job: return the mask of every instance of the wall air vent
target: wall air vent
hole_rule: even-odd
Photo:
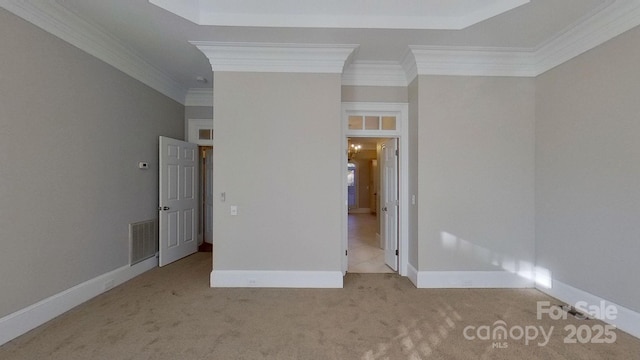
[[[158,251],[159,238],[158,237],[158,226],[157,219],[129,224],[130,252],[130,264],[133,265],[140,262],[155,256]]]

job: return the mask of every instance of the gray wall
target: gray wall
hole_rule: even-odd
[[[404,103],[408,102],[408,96],[407,87],[373,86],[342,86],[342,93],[341,97],[343,102],[389,102]]]
[[[419,214],[419,271],[488,271],[509,268],[532,267],[534,258],[534,106],[535,84],[533,79],[518,78],[440,76],[419,76],[419,111],[418,148],[420,209]]]
[[[634,278],[640,271],[638,256],[640,252],[640,70],[640,28],[636,28],[540,76],[537,80],[536,173],[536,248],[538,265],[551,271],[556,280],[625,306],[635,311],[640,311],[640,287]]]
[[[340,74],[235,73],[219,72],[214,79],[214,125],[216,141],[214,155],[214,190],[216,200],[214,204],[214,270],[292,270],[341,271],[341,265],[342,187]],[[239,216],[230,216],[230,205],[238,205]],[[226,202],[221,202],[217,194],[226,192]]]
[[[128,264],[128,223],[157,218],[157,136],[161,134],[179,138],[183,137],[184,107],[74,47],[5,11],[0,9],[0,42],[2,46],[0,61],[0,237],[3,246],[0,259],[0,317],[16,311],[107,272]],[[144,171],[137,168],[137,161],[148,161],[151,169]]]
[[[420,113],[418,78],[416,78],[408,85],[408,99],[409,149],[409,182],[409,196],[415,196],[416,202],[409,207],[409,237],[408,241],[409,245],[408,253],[409,251],[408,261],[411,266],[418,271],[419,267],[419,207],[420,201],[418,172],[419,166],[418,156],[419,142],[419,136],[418,138]]]
[[[186,106],[185,109],[185,120],[190,119],[213,119],[213,107],[209,106]]]
[[[213,106],[186,106],[184,116],[184,130],[185,136],[188,136],[188,119],[213,119]]]

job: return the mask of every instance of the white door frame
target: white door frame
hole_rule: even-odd
[[[342,180],[342,210],[344,215],[342,222],[342,253],[343,258],[342,267],[343,273],[346,273],[348,266],[348,226],[347,169],[347,138],[352,137],[398,138],[399,144],[399,206],[398,273],[402,276],[408,276],[409,240],[409,176],[408,141],[409,137],[408,130],[408,103],[402,103],[346,102],[342,102],[342,125],[343,151],[341,156]],[[370,115],[395,115],[397,120],[397,130],[348,130],[348,119],[350,115]]]
[[[201,146],[214,146],[213,133],[213,119],[190,118],[186,120],[187,127],[186,131],[187,137],[187,141]],[[205,211],[205,217],[204,222],[201,226],[202,233],[198,235],[198,243],[200,244],[204,243],[206,228],[208,222],[212,227],[213,221],[213,216],[212,212],[207,215]],[[206,190],[205,188],[207,184],[202,184],[203,186],[198,188],[204,192],[198,197],[203,203],[203,207],[206,206],[204,198],[206,194]],[[201,138],[200,130],[201,130],[210,131],[210,137]],[[213,196],[213,186],[208,189]],[[203,166],[203,171],[206,171],[206,166]],[[201,181],[202,176],[198,177]],[[214,241],[210,238],[211,243]],[[199,219],[203,219],[202,215]]]
[[[206,139],[201,139],[199,132],[201,130],[208,130],[213,131],[213,119],[187,119],[187,141],[201,146],[213,146],[213,137]]]
[[[395,250],[399,250],[398,245],[399,221],[399,190],[398,177],[399,163],[396,153],[398,149],[398,138],[385,139],[385,141],[381,146],[381,159],[382,161],[380,175],[380,187],[382,211],[380,213],[380,233],[384,240],[384,255],[385,263],[395,271],[398,270],[398,256]],[[387,172],[389,163],[392,163],[393,175],[389,178]],[[392,184],[391,188],[388,186]]]

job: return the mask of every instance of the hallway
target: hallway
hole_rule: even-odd
[[[348,214],[348,249],[349,253],[348,260],[348,272],[353,273],[392,273],[395,272],[384,263],[384,251],[380,247],[376,235],[377,224],[376,223],[376,216],[369,214]]]

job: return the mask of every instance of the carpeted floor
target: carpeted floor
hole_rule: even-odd
[[[211,289],[208,283],[212,253],[198,253],[171,265],[148,272],[86,303],[42,326],[0,347],[0,359],[58,359],[62,360],[83,359],[366,359],[640,359],[640,340],[619,331],[615,332],[617,339],[613,344],[585,343],[565,344],[566,325],[597,327],[603,324],[593,320],[536,318],[537,301],[559,302],[535,290],[445,290],[417,289],[405,278],[392,274],[350,274],[345,277],[345,289]],[[533,332],[533,327],[552,334],[547,343],[541,334],[527,343],[517,329]],[[479,340],[500,325],[508,329],[507,338]]]

